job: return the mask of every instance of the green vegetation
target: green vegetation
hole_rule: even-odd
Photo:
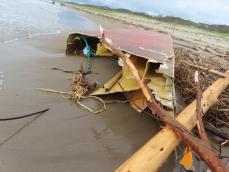
[[[148,18],[148,19],[152,19],[160,21],[169,23],[182,25],[189,26],[193,26],[197,28],[203,29],[207,31],[213,32],[224,33],[219,35],[224,37],[228,37],[229,31],[229,26],[225,25],[206,24],[204,23],[196,23],[189,20],[186,20],[179,17],[169,16],[160,16],[162,15],[157,16],[153,16],[143,12],[135,12],[130,10],[118,8],[119,9],[115,9],[105,6],[86,5],[85,5],[74,3],[71,4],[76,4],[78,5],[87,7],[92,8],[98,10],[104,10],[108,12],[118,12],[130,14],[136,15]],[[70,1],[69,3],[71,3]]]

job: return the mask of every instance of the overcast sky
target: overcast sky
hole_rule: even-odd
[[[90,4],[99,5],[103,5],[115,8],[124,8],[136,11],[144,12],[155,15],[165,15],[176,16],[191,20],[197,22],[202,22],[212,24],[224,24],[229,25],[229,0],[144,0],[146,1],[140,0],[71,0],[76,2]]]

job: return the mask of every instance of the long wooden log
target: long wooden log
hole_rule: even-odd
[[[129,170],[133,172],[148,171],[157,171],[179,144],[180,144],[181,140],[170,127],[166,127],[151,139],[140,149],[124,163],[115,171],[120,172],[125,172]],[[210,107],[217,103],[218,97],[229,84],[229,71],[226,72],[226,78],[220,78],[216,81],[203,93],[202,104],[203,115],[208,111]],[[196,101],[194,101],[189,105],[178,115],[176,119],[186,127],[190,132],[196,124],[196,112],[195,114],[196,106]]]

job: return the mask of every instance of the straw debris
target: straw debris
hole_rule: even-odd
[[[179,89],[186,105],[190,103],[195,99],[196,91],[196,84],[194,84],[194,74],[197,68],[196,66],[200,66],[199,71],[201,72],[199,76],[199,81],[201,84],[203,91],[209,86],[219,77],[224,77],[219,75],[224,73],[228,69],[229,63],[227,56],[223,57],[214,55],[210,53],[202,51],[194,51],[188,48],[180,47],[175,47],[175,54],[176,58],[175,67],[175,84]],[[204,121],[210,122],[212,124],[216,127],[229,127],[229,89],[228,86],[219,98],[218,104],[210,109],[208,113],[204,119]],[[208,70],[202,70],[204,69],[210,69]]]

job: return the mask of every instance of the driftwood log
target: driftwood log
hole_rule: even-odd
[[[225,172],[229,171],[224,165],[222,161],[218,158],[215,152],[207,146],[205,142],[193,136],[190,131],[196,123],[196,111],[195,113],[196,102],[192,103],[192,107],[184,114],[188,113],[189,117],[189,120],[185,119],[181,120],[177,119],[170,115],[165,112],[156,101],[153,96],[144,79],[145,78],[141,78],[136,68],[132,62],[127,55],[120,50],[112,46],[111,41],[105,38],[103,30],[101,28],[101,42],[114,53],[120,58],[122,59],[125,64],[129,67],[131,72],[138,82],[143,93],[147,101],[149,107],[151,111],[156,113],[160,119],[164,121],[167,125],[164,130],[168,130],[170,132],[169,137],[166,134],[164,138],[159,137],[159,140],[150,141],[141,149],[122,165],[117,171],[125,172],[130,171],[156,171],[166,159],[179,143],[181,138],[203,159],[212,171],[221,172]],[[205,99],[203,94],[203,110],[207,111],[217,100],[218,95],[222,92],[229,83],[228,77],[227,76],[223,84],[222,82],[219,91],[218,88],[219,87],[213,88],[209,91],[211,96]],[[168,152],[163,156],[157,156],[165,152]],[[185,122],[189,125],[191,121],[191,126],[186,126],[185,123]],[[174,142],[170,142],[172,135]],[[155,143],[157,146],[158,150],[155,150]],[[217,97],[213,95],[214,92],[217,96]],[[169,146],[168,143],[173,143]],[[166,144],[164,147],[161,145]]]

